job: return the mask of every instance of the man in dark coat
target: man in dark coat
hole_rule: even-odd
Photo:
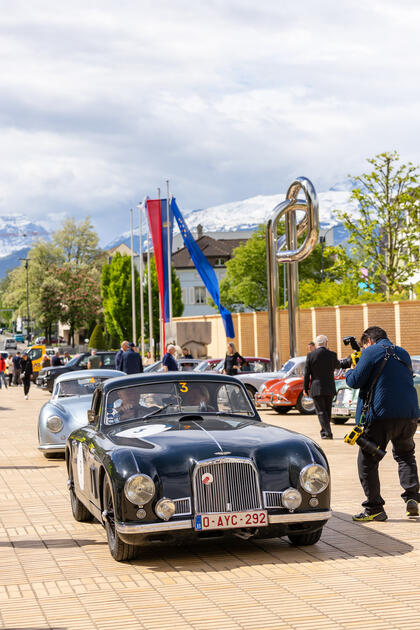
[[[346,375],[346,383],[354,389],[360,389],[356,413],[356,424],[364,426],[364,437],[385,451],[390,440],[393,448],[393,456],[398,465],[399,480],[404,491],[401,496],[406,503],[406,516],[411,517],[419,516],[419,481],[415,455],[415,445],[414,438],[420,413],[417,394],[414,385],[410,357],[407,351],[400,347],[393,345],[382,328],[373,326],[365,330],[361,338],[362,354],[355,368]],[[358,449],[358,467],[359,477],[367,499],[362,504],[364,511],[352,518],[357,521],[385,521],[387,516],[383,508],[385,502],[380,493],[379,468],[379,458],[363,448]],[[373,385],[371,404],[367,413],[362,413],[363,406]]]
[[[115,360],[115,369],[118,370],[122,370],[122,367],[123,355],[129,348],[129,342],[125,339],[121,344],[120,350],[116,353]]]
[[[24,390],[24,395],[25,399],[28,399],[28,395],[30,387],[31,378],[33,373],[32,361],[29,359],[28,355],[25,351],[22,356],[21,363],[21,376],[23,384]]]
[[[135,344],[131,342],[127,351],[123,353],[122,363],[121,370],[127,374],[137,374],[143,372],[143,368],[142,361],[140,356],[136,350]]]
[[[332,401],[336,392],[334,376],[334,370],[339,368],[340,366],[336,353],[331,351],[327,348],[328,340],[325,335],[319,335],[315,340],[316,349],[308,354],[306,360],[304,378],[304,395],[308,396],[310,389],[310,394],[314,401],[316,411],[321,428],[321,439],[332,439],[331,424],[331,415]]]

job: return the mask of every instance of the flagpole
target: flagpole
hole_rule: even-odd
[[[153,305],[152,300],[151,277],[150,250],[150,230],[148,225],[147,230],[147,260],[148,282],[148,302],[149,324],[149,345],[152,358],[155,359],[155,347],[153,333]]]
[[[168,252],[167,256],[168,260],[168,288],[169,296],[168,294],[169,308],[169,321],[172,322],[172,289],[171,258],[170,227],[170,201],[169,184],[169,180],[166,180],[167,188],[167,221],[168,225],[167,230],[167,244]]]
[[[135,288],[134,265],[134,255],[133,232],[133,210],[131,207],[130,212],[130,222],[131,244],[131,282],[132,304],[132,326],[133,342],[137,345],[136,332],[136,319],[135,296]]]
[[[143,242],[142,238],[143,230],[143,212],[142,205],[140,204],[138,205],[139,215],[139,242],[140,240],[139,249],[139,265],[140,287],[140,314],[141,336],[141,354],[144,358],[144,305],[143,284],[144,272],[143,249]]]

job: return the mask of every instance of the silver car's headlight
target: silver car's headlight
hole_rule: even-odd
[[[156,515],[163,520],[167,521],[175,514],[176,508],[174,501],[166,498],[162,498],[156,503],[155,510]]]
[[[51,416],[53,417],[49,417],[46,421],[46,425],[49,430],[55,433],[57,433],[63,429],[63,422],[61,418],[57,416]]]
[[[124,488],[124,492],[127,499],[131,502],[137,505],[142,506],[149,502],[154,497],[156,490],[153,480],[147,474],[135,474],[126,481]]]
[[[258,392],[260,394],[261,394],[265,391],[266,387],[265,383],[264,383],[259,387]]]
[[[327,471],[323,466],[316,464],[310,464],[303,468],[300,473],[300,484],[309,494],[318,494],[324,491],[327,487],[329,483],[329,475]]]

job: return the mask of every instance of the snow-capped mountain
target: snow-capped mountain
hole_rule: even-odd
[[[205,209],[187,210],[181,207],[181,211],[190,230],[194,232],[198,225],[202,225],[204,232],[240,231],[254,229],[259,225],[266,222],[276,205],[285,199],[285,193],[273,195],[260,195],[243,200],[210,207]],[[350,200],[352,185],[351,180],[337,184],[326,192],[318,193],[320,222],[322,231],[332,228],[333,238],[330,240],[337,244],[346,238],[346,234],[336,215],[337,210],[341,211],[345,210],[353,214],[358,215],[357,202]],[[109,249],[123,243],[130,246],[130,233],[128,230],[106,245],[104,249]],[[139,244],[138,228],[134,233],[134,249],[138,252]],[[146,227],[144,222],[143,227],[143,242],[145,239]],[[174,232],[178,231],[175,223]]]
[[[40,238],[48,238],[49,233],[41,224],[32,222],[28,217],[18,214],[8,215],[0,216],[0,278],[4,276],[7,270],[12,269],[19,264],[19,258],[24,258],[32,245]]]

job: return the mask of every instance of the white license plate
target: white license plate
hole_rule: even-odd
[[[333,407],[332,410],[332,415],[340,415],[345,416],[350,415],[350,414],[349,410],[341,409],[343,408]]]
[[[196,515],[194,525],[196,531],[212,530],[217,529],[228,529],[250,527],[260,527],[268,525],[268,518],[266,510],[255,510],[253,511],[220,513],[208,514],[202,514]]]

